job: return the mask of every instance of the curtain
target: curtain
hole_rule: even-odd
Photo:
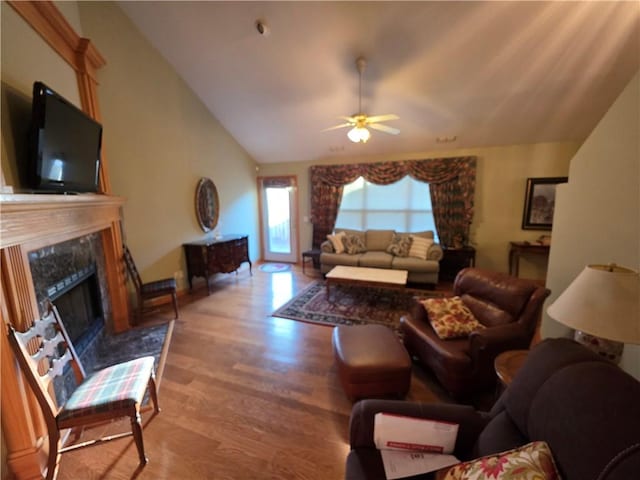
[[[326,183],[317,183],[313,182],[311,192],[313,233],[312,244],[313,248],[320,248],[321,243],[326,240],[326,236],[333,231],[339,207],[341,202],[343,190],[343,185],[333,185]],[[314,205],[319,206],[314,209]]]
[[[469,241],[469,230],[473,215],[475,185],[476,157],[455,157],[449,158],[340,165],[316,166],[310,167],[311,193],[311,220],[313,224],[313,246],[317,248],[334,229],[344,185],[352,182],[361,176],[371,183],[385,185],[396,182],[405,176],[410,175],[417,180],[429,183],[436,227],[441,243],[445,246],[452,246],[459,242],[466,246]]]

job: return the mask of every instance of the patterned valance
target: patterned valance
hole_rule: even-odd
[[[340,165],[314,166],[310,167],[312,184],[320,182],[335,186],[340,186],[351,183],[361,176],[371,183],[382,185],[390,184],[398,181],[408,174],[417,180],[432,184],[446,182],[456,177],[463,178],[465,183],[472,182],[472,189],[475,185],[475,175],[476,157],[454,157],[435,159],[397,161]]]

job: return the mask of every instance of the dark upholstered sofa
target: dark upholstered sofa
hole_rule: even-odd
[[[492,389],[496,379],[494,367],[495,357],[506,350],[528,349],[542,312],[543,303],[551,291],[530,280],[520,279],[503,273],[474,268],[467,268],[460,271],[454,280],[453,294],[460,297],[462,301],[485,328],[472,333],[466,338],[442,340],[433,329],[423,306],[416,300],[410,316],[401,318],[401,329],[404,335],[404,344],[410,354],[434,373],[444,388],[455,397],[462,398],[478,391]]]
[[[640,471],[640,382],[609,362],[569,339],[550,339],[542,342],[532,349],[524,365],[489,413],[479,412],[468,406],[449,404],[424,404],[391,400],[362,400],[353,406],[350,423],[350,452],[347,459],[345,479],[350,480],[379,480],[385,478],[381,458],[373,440],[373,421],[375,413],[386,412],[459,423],[460,427],[454,453],[462,461],[508,450],[535,441],[545,441],[549,445],[561,477],[565,480],[629,480],[637,478]],[[410,479],[431,479],[433,474],[423,474]]]

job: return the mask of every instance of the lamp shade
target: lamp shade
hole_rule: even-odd
[[[569,327],[601,338],[625,343],[640,344],[640,277],[637,271],[613,265],[589,265],[581,272],[561,295],[548,307],[547,312],[551,318]]]

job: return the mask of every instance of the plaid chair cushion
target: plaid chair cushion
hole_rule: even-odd
[[[58,423],[70,419],[128,408],[142,401],[150,377],[154,367],[154,358],[149,356],[108,367],[91,375],[75,390],[58,415]]]

